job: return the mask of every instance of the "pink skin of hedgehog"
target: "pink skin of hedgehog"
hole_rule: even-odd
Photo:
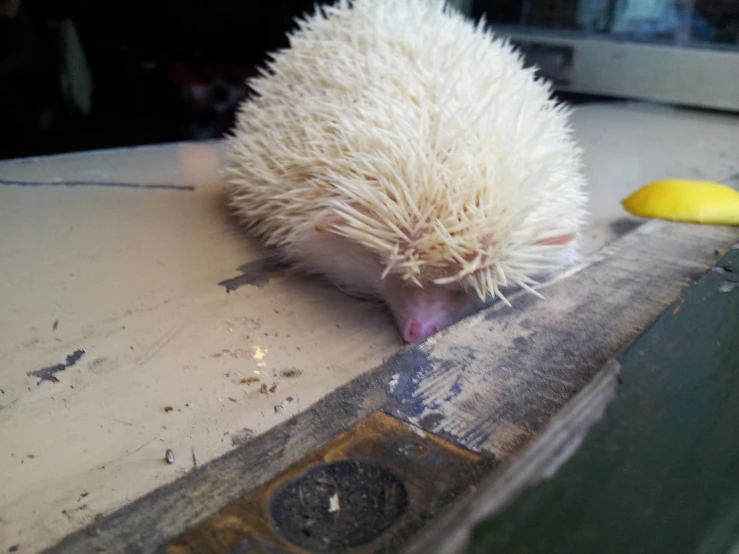
[[[407,343],[416,343],[424,340],[484,308],[490,301],[489,297],[484,303],[473,290],[466,291],[459,285],[437,285],[425,283],[423,288],[392,273],[382,278],[384,266],[375,254],[353,241],[334,232],[335,226],[341,222],[340,218],[331,218],[310,229],[295,229],[301,240],[292,243],[292,247],[296,249],[292,258],[299,260],[310,260],[310,266],[302,265],[307,271],[324,275],[339,288],[350,295],[382,299],[391,311],[403,339]],[[567,244],[575,238],[573,233],[541,242],[550,244]]]
[[[394,316],[404,341],[408,343],[419,342],[458,322],[483,308],[484,304],[474,292],[466,292],[446,287],[432,285],[421,288],[411,283],[404,282],[399,278],[393,276],[385,278],[383,299],[388,305]]]

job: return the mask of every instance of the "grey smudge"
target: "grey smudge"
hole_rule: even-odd
[[[171,449],[167,449],[165,453],[165,459],[168,464],[173,464],[175,460],[173,451]]]
[[[431,413],[423,417],[419,422],[419,426],[425,429],[433,429],[437,427],[444,419],[443,414],[439,413]]]
[[[42,368],[28,372],[26,375],[37,378],[37,387],[43,381],[58,383],[59,381],[55,376],[56,373],[63,371],[73,366],[85,355],[86,351],[83,349],[77,349],[65,358],[65,362],[51,366]]]
[[[97,358],[88,363],[87,367],[89,371],[95,374],[99,375],[103,375],[111,372],[118,368],[118,362],[112,359],[103,357],[101,358]]]
[[[295,378],[300,376],[304,372],[301,370],[296,368],[292,368],[290,369],[282,370],[281,375],[286,378]]]
[[[621,219],[614,221],[610,224],[611,231],[618,237],[622,236],[636,229],[642,225],[643,221],[627,218],[621,218]]]

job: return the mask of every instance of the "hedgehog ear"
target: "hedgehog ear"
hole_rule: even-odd
[[[568,234],[560,235],[541,240],[536,244],[543,245],[563,245],[568,244],[575,239],[575,233],[570,233]]]

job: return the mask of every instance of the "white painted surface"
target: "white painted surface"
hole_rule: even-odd
[[[374,366],[400,346],[392,321],[378,308],[348,298],[320,282],[296,276],[277,276],[262,287],[245,286],[228,295],[218,282],[239,275],[238,267],[264,255],[225,215],[218,177],[218,144],[176,145],[0,162],[0,180],[31,181],[69,180],[194,185],[195,191],[53,186],[0,186],[0,481],[0,552],[19,544],[18,552],[36,552],[70,532],[189,471],[195,457],[200,465],[297,413],[333,389]],[[613,222],[625,216],[618,202],[628,193],[651,180],[672,176],[705,178],[726,182],[739,172],[739,120],[625,105],[591,105],[577,109],[575,120],[592,189],[592,221],[588,251],[615,237]],[[87,352],[77,364],[56,374],[59,382],[38,381],[26,372],[61,362],[78,347]],[[170,466],[164,459],[166,449],[172,448],[176,461]],[[275,392],[259,392],[262,385],[277,385]],[[242,383],[252,376],[259,382]]]

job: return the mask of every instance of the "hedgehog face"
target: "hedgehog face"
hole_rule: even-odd
[[[373,218],[373,236],[355,214],[367,217],[373,215],[367,209],[353,208],[349,215],[333,213],[324,214],[307,235],[312,239],[300,241],[299,253],[344,290],[360,296],[381,297],[389,307],[406,342],[418,342],[456,323],[484,307],[496,297],[508,303],[499,288],[515,284],[532,290],[527,283],[535,283],[530,275],[523,274],[507,281],[503,268],[510,267],[494,234],[485,233],[477,240],[470,229],[457,224],[457,232],[468,239],[467,244],[449,244],[455,240],[452,233],[429,224],[408,226],[390,225]],[[532,247],[554,250],[546,256],[554,259],[556,250],[570,251],[575,234],[560,232],[532,240]]]
[[[359,296],[370,296],[380,298],[385,302],[395,319],[404,341],[408,343],[419,342],[454,324],[485,306],[484,301],[462,281],[456,280],[440,286],[434,282],[458,271],[457,265],[430,267],[422,264],[416,279],[409,279],[403,271],[388,271],[388,267],[392,267],[392,258],[388,258],[381,250],[348,238],[338,231],[339,220],[333,219],[317,226],[311,240],[301,242],[300,252],[309,259],[313,267],[321,267],[321,272],[346,291]],[[409,241],[401,241],[395,250],[407,254],[403,249],[411,247]]]

